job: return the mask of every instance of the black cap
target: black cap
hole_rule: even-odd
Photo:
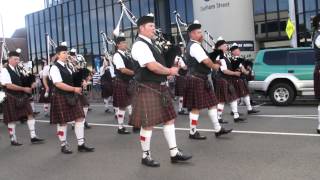
[[[231,45],[233,46],[230,47],[230,50],[231,52],[237,49],[239,49],[239,48],[238,44],[235,43]]]
[[[221,38],[223,37],[219,37],[215,45],[215,49],[217,49],[222,45],[228,43],[223,39]]]
[[[16,57],[20,57],[21,51],[21,49],[17,49],[14,51],[10,51],[8,54],[9,57],[16,56]]]
[[[76,56],[76,53],[74,52],[69,52],[69,55],[72,56]]]
[[[119,44],[121,42],[126,41],[126,38],[122,36],[118,36],[120,37],[116,37],[115,42],[117,44]]]
[[[154,15],[153,14],[149,14],[144,16],[143,16],[138,19],[137,24],[138,27],[145,24],[149,23],[153,23],[154,21]]]
[[[62,51],[68,51],[68,50],[67,46],[63,46],[61,45],[57,47],[56,47],[55,51],[56,49],[56,53],[58,53]]]
[[[197,29],[201,29],[201,23],[200,25],[199,21],[196,20],[192,23],[194,24],[189,25],[187,29],[188,32],[192,32],[192,31]]]

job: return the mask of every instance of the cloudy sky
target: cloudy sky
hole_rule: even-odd
[[[0,0],[0,15],[2,16],[4,28],[4,33],[5,37],[11,37],[11,36],[15,30],[16,29],[20,28],[25,27],[25,15],[39,10],[43,9],[44,5],[44,1],[42,0]],[[0,37],[4,36],[3,35],[2,29],[0,25]],[[1,24],[1,20],[0,18],[0,22]]]

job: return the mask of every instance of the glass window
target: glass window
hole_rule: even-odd
[[[149,1],[147,0],[140,0],[141,4],[141,13],[142,15],[146,15],[146,14],[150,13],[149,10],[149,6],[148,5]]]
[[[303,11],[303,0],[297,0],[297,4],[298,8],[297,6],[298,12],[298,13],[302,13]]]
[[[35,25],[35,30],[34,28],[35,32],[35,35],[36,49],[37,52],[40,51],[40,42],[39,44],[40,40],[39,32],[40,34],[39,29],[39,25]]]
[[[96,9],[96,0],[89,0],[90,5],[90,9]]]
[[[121,13],[121,7],[118,5],[116,4],[113,6],[114,10],[114,20],[115,24],[114,24],[116,27],[119,20]],[[121,23],[120,30],[121,32],[122,29],[122,25]],[[124,18],[127,18],[125,16],[124,14]]]
[[[305,0],[305,11],[312,11],[316,9],[316,4],[315,0]]]
[[[31,52],[34,53],[35,53],[35,42],[34,44],[35,40],[34,38],[35,38],[34,34],[35,34],[33,26],[31,26],[29,30],[30,30],[30,36],[29,40],[31,45]]]
[[[68,16],[69,14],[68,7],[68,3],[64,3],[63,6],[63,16]]]
[[[312,31],[311,26],[311,24],[312,20],[311,22],[311,17],[315,16],[316,14],[315,10],[314,12],[306,13],[305,16],[306,20],[305,18],[306,22],[305,25],[306,23],[306,29],[307,27],[308,31]]]
[[[84,43],[83,38],[83,32],[82,19],[81,14],[77,14],[77,28],[78,42],[79,46],[80,44],[82,45]]]
[[[266,7],[266,11],[269,12],[273,12],[277,11],[277,0],[267,0]]]
[[[293,51],[289,52],[288,59],[288,65],[314,65],[315,61],[315,55],[313,50],[307,50],[305,51]]]
[[[45,24],[46,32],[47,33],[50,35],[50,22],[46,22]]]
[[[84,23],[83,25],[84,29],[84,33],[85,43],[91,43],[90,40],[90,27],[89,14],[90,13],[86,12],[83,14],[83,23]]]
[[[52,32],[51,37],[56,43],[58,42],[57,37],[57,36],[56,21],[51,21],[51,26],[52,30],[51,34]]]
[[[63,36],[63,31],[62,26],[63,28],[62,19],[58,19],[57,21],[58,25],[57,23],[58,37],[58,41],[61,42],[65,41],[64,37]]]
[[[45,9],[44,11],[45,21],[48,21],[49,19],[49,9]]]
[[[92,10],[90,11],[90,15],[91,21],[90,19],[91,28],[92,42],[98,42],[99,40],[99,36],[97,26],[97,21],[96,10]]]
[[[96,55],[100,55],[99,48],[99,44],[97,43],[93,43],[93,54]]]
[[[69,15],[71,15],[75,14],[74,1],[70,1],[68,4],[70,5],[68,5],[69,7]]]
[[[264,7],[265,9],[264,4],[264,0],[254,0],[254,13],[256,14],[260,14],[264,13]]]
[[[46,35],[45,28],[45,24],[41,23],[43,24],[40,24],[40,35],[41,45],[42,51],[45,51],[46,49],[46,40],[45,36],[46,38],[45,33]]]
[[[280,11],[284,10],[288,10],[289,8],[288,0],[278,0],[279,5],[279,9]]]
[[[122,21],[124,26],[122,27],[124,27],[124,31],[130,28],[131,28],[131,23],[129,19],[125,17],[125,13],[124,16],[123,21]],[[126,7],[130,7],[129,4],[129,2],[125,2]]]
[[[71,15],[73,16],[70,16],[70,22],[71,38],[71,43],[70,41],[71,46],[73,46],[77,44],[76,40],[77,42],[76,36],[77,38],[76,33],[77,32],[71,32],[74,31],[76,28],[77,30],[75,19],[75,15]]]
[[[107,28],[107,32],[105,33],[110,34],[112,31],[113,33],[113,19],[112,10],[112,6],[107,6],[106,9],[106,14]]]
[[[82,0],[77,0],[75,1],[76,9],[76,13],[80,13],[81,11],[81,6]]]
[[[193,9],[193,5],[192,0],[186,0],[187,6],[187,11],[186,9],[187,17],[187,21],[185,22],[189,23],[192,23],[194,18]]]
[[[50,10],[51,20],[56,18],[56,16],[55,7],[51,7]]]
[[[270,32],[275,32],[279,31],[279,28],[278,21],[273,21],[275,22],[267,22],[267,31]]]
[[[112,4],[112,0],[103,0],[105,1],[105,5],[111,5]]]
[[[34,21],[35,23],[33,24],[39,24],[39,20],[38,22],[39,18],[39,13],[34,13]]]
[[[270,52],[265,52],[264,57],[264,63],[268,64],[269,65],[286,65],[287,61],[287,57],[288,51],[268,51]]]
[[[61,5],[57,5],[59,6],[56,6],[57,16],[57,18],[61,18],[62,16],[61,17],[62,13],[62,9]]]
[[[88,55],[92,53],[91,45],[90,44],[86,44],[84,48],[84,53]]]
[[[40,23],[44,23],[44,11],[40,11],[39,13]]]
[[[88,11],[88,0],[82,0],[82,10],[84,11]]]
[[[68,17],[65,17],[63,20],[64,24],[63,28],[64,32],[64,38],[65,36],[64,40],[68,42],[68,44],[70,44],[70,40],[69,31],[70,30],[69,25],[69,21]]]
[[[139,0],[132,0],[131,3],[132,6],[131,9],[132,12],[135,16],[140,17],[140,13]]]
[[[97,0],[97,7],[99,8],[104,6],[104,0]]]
[[[185,21],[186,14],[184,13],[186,12],[185,5],[185,0],[176,0],[177,6],[177,10],[180,14],[182,19]],[[170,11],[172,12],[174,11]],[[172,14],[174,13],[170,13]]]
[[[105,31],[105,26],[106,20],[104,14],[104,8],[99,8],[98,11],[98,17],[99,29],[99,33],[102,31],[106,32]]]

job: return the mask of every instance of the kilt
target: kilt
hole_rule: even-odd
[[[186,85],[186,76],[176,76],[175,89],[175,96],[184,96]]]
[[[212,88],[210,89],[207,88],[208,78],[206,77],[202,77],[202,78],[194,76],[195,75],[191,75],[186,77],[186,86],[185,93],[183,99],[183,107],[184,107],[190,110],[193,109],[199,109],[209,108],[217,105],[218,103],[216,96]]]
[[[101,94],[102,98],[107,98],[113,95],[113,80],[111,79],[103,81],[101,83]]]
[[[313,78],[314,82],[314,90],[315,98],[320,100],[320,71],[319,73],[320,69],[320,64],[316,65],[315,67],[313,76],[314,80]]]
[[[172,102],[172,98],[170,95],[169,89],[166,85],[162,85],[155,83],[141,83],[135,90],[133,97],[132,106],[133,109],[129,124],[135,127],[149,127],[164,123],[176,118],[176,113]],[[166,97],[167,103],[163,104],[163,99],[164,95]],[[149,88],[141,87],[141,85],[150,87]],[[160,95],[160,91],[161,93],[163,95]],[[153,90],[149,89],[152,88]]]
[[[113,106],[115,107],[124,108],[130,105],[131,103],[132,98],[129,94],[128,96],[127,90],[129,86],[129,82],[124,81],[118,78],[115,78],[113,84]]]
[[[51,87],[49,90],[49,96],[47,97],[44,96],[46,91],[45,88],[41,88],[40,96],[39,99],[39,103],[50,103],[50,99],[52,95],[51,94]]]
[[[79,118],[85,118],[83,109],[80,103],[80,99],[78,99],[77,105],[73,106],[68,105],[65,96],[58,93],[53,93],[52,96],[51,101],[50,118],[50,122],[53,124],[65,124],[68,122],[74,121]]]
[[[86,95],[82,94],[83,95],[79,95],[79,98],[81,107],[88,107],[90,105],[88,99]]]
[[[232,84],[233,84],[236,92],[236,95],[238,98],[247,96],[248,94],[249,96],[249,90],[248,86],[245,81],[247,81],[239,78],[234,78],[236,79],[232,79],[228,81]]]
[[[6,124],[17,121],[23,120],[22,118],[26,117],[33,114],[33,111],[29,101],[26,101],[24,106],[23,107],[18,109],[15,104],[16,104],[16,98],[11,95],[6,95],[6,98],[4,102],[3,103],[3,122]]]
[[[215,81],[215,93],[217,97],[219,103],[228,103],[233,101],[237,99],[238,99],[237,93],[233,83],[230,81],[234,81],[233,80],[229,80],[222,78],[216,78]]]

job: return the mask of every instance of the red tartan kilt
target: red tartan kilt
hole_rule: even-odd
[[[11,122],[19,121],[22,119],[20,118],[26,117],[33,114],[32,108],[29,101],[26,101],[25,105],[18,109],[16,106],[16,101],[14,97],[10,96],[6,96],[6,98],[4,102],[3,103],[3,121],[6,125],[7,124]]]
[[[207,80],[199,79],[201,78],[191,76],[187,76],[186,79],[186,86],[185,93],[183,99],[183,106],[188,109],[200,109],[209,108],[217,105],[218,103],[216,96],[213,90],[208,90],[206,87]]]
[[[221,78],[216,78],[215,89],[214,87],[216,95],[219,102],[220,103],[228,103],[233,101],[237,99],[238,99],[236,92],[236,89],[234,92],[230,92],[229,87],[230,86],[234,86],[228,80]]]
[[[90,105],[90,104],[87,97],[84,95],[80,95],[79,98],[81,107],[86,107]]]
[[[132,100],[131,96],[128,95],[127,91],[129,84],[129,82],[126,82],[120,79],[116,78],[113,83],[113,106],[116,107],[124,108],[130,105]]]
[[[245,84],[244,80],[243,80],[239,78],[240,79],[235,79],[228,81],[234,85],[236,92],[236,94],[238,98],[247,96],[249,94],[249,90],[247,85]]]
[[[320,65],[316,65],[314,71],[313,78],[314,76],[314,91],[315,97],[316,99],[320,99],[320,71],[319,73],[320,69]]]
[[[101,87],[102,89],[101,94],[102,98],[107,98],[113,95],[113,80],[109,80],[109,81],[100,82],[102,83]]]
[[[52,95],[51,94],[51,89],[49,89],[49,96],[48,97],[44,97],[46,91],[45,88],[42,88],[40,93],[39,102],[40,103],[50,103],[50,99]]]
[[[130,120],[129,124],[135,127],[150,127],[167,122],[176,118],[176,113],[172,101],[169,90],[168,86],[152,83],[142,83],[145,85],[162,92],[162,93],[166,94],[168,101],[167,106],[163,106],[161,95],[157,93],[150,90],[150,89],[139,86],[134,94],[132,104],[133,111]]]
[[[184,76],[176,76],[175,89],[175,96],[184,96],[186,85],[186,77]]]
[[[54,124],[64,124],[68,122],[74,121],[79,118],[84,118],[84,114],[83,107],[82,109],[79,98],[77,105],[73,106],[68,105],[65,97],[62,95],[58,93],[53,93],[51,100],[50,117],[50,122]]]

